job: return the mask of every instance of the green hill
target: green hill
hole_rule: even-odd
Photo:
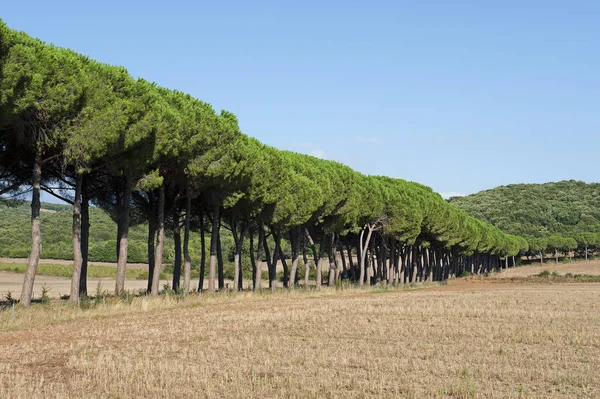
[[[68,205],[42,203],[41,221],[43,242],[42,251],[42,259],[73,259],[72,244],[72,207]],[[24,258],[28,257],[31,246],[31,238],[30,219],[31,211],[29,202],[21,202],[14,206],[9,206],[5,203],[0,203],[0,257]],[[89,255],[90,261],[103,262],[116,262],[116,241],[117,225],[102,209],[90,207],[90,248]],[[129,232],[129,246],[128,261],[138,263],[147,263],[147,224],[132,226]],[[192,260],[197,262],[200,256],[200,238],[198,233],[192,233],[190,239],[190,249]],[[172,236],[167,235],[165,245],[165,262],[172,263],[174,254]],[[223,247],[227,248],[233,245],[227,241],[228,237],[223,237]]]
[[[517,184],[499,187],[463,197],[453,197],[448,201],[466,211],[469,215],[489,222],[508,233],[528,237],[545,237],[550,235],[573,236],[583,232],[600,232],[600,183],[589,183],[571,180],[553,183],[539,184]]]

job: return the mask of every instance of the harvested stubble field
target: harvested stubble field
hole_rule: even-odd
[[[408,291],[362,290],[355,289],[289,293],[191,296],[182,301],[172,297],[153,300],[135,299],[132,304],[116,304],[78,311],[60,305],[36,306],[30,310],[0,311],[0,397],[45,398],[51,397],[166,398],[203,397],[232,398],[252,397],[339,398],[353,397],[554,398],[600,398],[600,284],[514,283],[477,279],[459,280],[448,285]]]

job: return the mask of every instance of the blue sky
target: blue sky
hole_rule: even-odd
[[[185,91],[219,109],[234,111],[244,132],[278,148],[293,150],[343,162],[363,173],[387,175],[423,183],[442,193],[469,193],[510,183],[555,181],[565,179],[598,181],[600,138],[600,2],[594,1],[283,1],[115,1],[90,2],[58,1],[4,1],[0,11],[0,17],[11,27],[60,46],[71,48],[103,62],[125,66],[133,74],[172,89]]]

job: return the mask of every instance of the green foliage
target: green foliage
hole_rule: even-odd
[[[499,187],[464,197],[455,197],[450,199],[451,203],[460,208],[465,210],[469,215],[489,222],[506,232],[525,237],[546,237],[553,234],[564,236],[572,236],[587,232],[600,232],[600,184],[596,183],[588,184],[584,182],[571,180],[544,184],[519,184]]]
[[[292,246],[285,241],[291,235],[308,230],[322,251],[342,235],[355,242],[362,231],[376,232],[380,241],[440,248],[453,253],[513,256],[530,248],[529,243],[517,236],[503,233],[494,220],[483,221],[448,203],[428,187],[412,182],[380,176],[365,176],[340,163],[272,148],[244,135],[234,114],[224,110],[217,114],[210,105],[183,93],[162,88],[141,79],[135,80],[122,68],[100,64],[68,50],[56,48],[9,29],[0,22],[0,148],[6,155],[0,161],[0,188],[19,178],[26,180],[36,153],[51,158],[44,165],[42,180],[69,190],[81,175],[92,204],[97,206],[90,209],[90,261],[116,261],[116,228],[114,220],[132,221],[129,231],[128,262],[147,262],[147,228],[157,223],[157,188],[164,194],[168,221],[163,259],[166,265],[175,261],[172,231],[179,230],[180,216],[191,205],[189,221],[193,228],[189,242],[190,257],[195,270],[200,260],[198,227],[212,217],[222,223],[221,238],[225,278],[233,278],[232,253],[242,250],[242,278],[251,278],[248,243],[241,244],[239,232],[267,228],[269,245],[283,236],[282,249],[288,257]],[[30,247],[27,204],[10,208],[3,201],[0,205],[0,256],[26,257]],[[42,214],[43,258],[72,258],[71,209],[44,206],[46,211]],[[597,223],[597,213],[586,213],[578,223]],[[566,223],[574,218],[566,209],[556,217]],[[562,240],[559,248],[573,248],[573,241]],[[134,192],[130,203],[124,203],[132,188]],[[590,242],[594,237],[580,237]]]

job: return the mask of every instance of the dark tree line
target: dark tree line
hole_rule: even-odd
[[[236,116],[227,111],[215,112],[210,105],[185,94],[161,88],[141,79],[135,80],[122,68],[98,63],[67,49],[57,48],[0,25],[0,195],[31,187],[32,245],[20,302],[28,307],[43,241],[40,228],[40,191],[45,191],[73,203],[72,233],[74,265],[70,300],[75,301],[86,292],[86,268],[89,249],[89,205],[101,207],[117,222],[117,248],[116,295],[123,293],[130,225],[148,222],[149,294],[158,296],[166,230],[173,231],[175,251],[173,289],[203,289],[204,270],[208,268],[208,291],[225,288],[220,232],[227,227],[235,238],[233,289],[243,288],[242,247],[248,240],[253,274],[252,289],[262,289],[262,259],[266,259],[270,288],[276,288],[278,264],[284,268],[283,286],[287,288],[309,283],[309,257],[316,270],[315,288],[347,278],[359,285],[379,283],[396,284],[452,278],[464,271],[478,273],[509,265],[510,258],[527,249],[527,243],[519,237],[508,235],[449,204],[428,187],[398,179],[363,175],[342,164],[269,147],[241,133]],[[199,265],[192,265],[189,254],[189,231],[200,231],[202,246],[210,246],[208,260],[203,255]],[[191,267],[200,267],[200,280],[193,284],[190,278]],[[291,257],[284,256],[282,241],[290,242]],[[300,258],[306,266],[305,276],[298,276]]]

